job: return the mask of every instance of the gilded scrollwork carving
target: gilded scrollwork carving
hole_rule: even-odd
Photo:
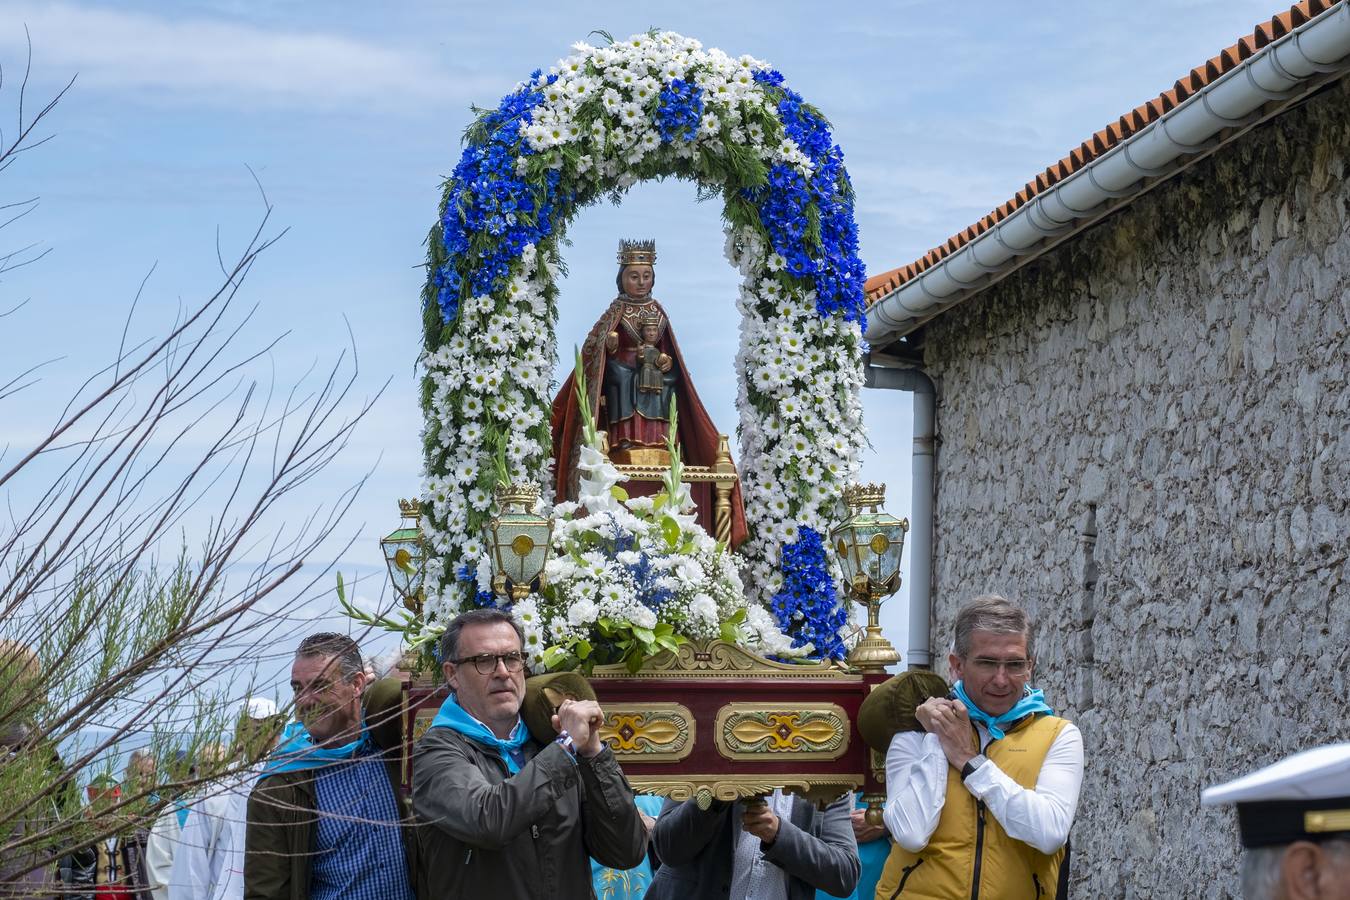
[[[666,651],[645,661],[639,675],[645,679],[734,678],[767,676],[776,679],[830,679],[862,681],[861,675],[837,663],[823,662],[801,664],[776,662],[757,655],[739,646],[719,640],[691,641],[681,645],[677,652]],[[590,675],[591,679],[634,678],[634,674],[621,664],[596,666]]]
[[[863,784],[862,776],[833,775],[829,776],[791,775],[772,776],[752,775],[737,776],[713,774],[698,774],[676,779],[665,776],[630,775],[629,780],[636,791],[682,801],[692,800],[705,810],[714,799],[728,802],[766,796],[779,787],[786,793],[796,794],[814,803],[828,803],[847,793],[860,789]]]
[[[758,703],[730,703],[719,710],[714,729],[714,739],[720,755],[730,760],[759,760],[780,755],[803,760],[833,760],[843,756],[847,750],[851,734],[851,724],[847,714],[840,706],[830,703],[806,703],[791,709],[778,709]]]
[[[639,704],[609,703],[605,708],[605,721],[600,730],[601,739],[606,741],[620,761],[665,762],[682,760],[690,754],[695,743],[696,724],[692,713],[680,703],[648,702]]]

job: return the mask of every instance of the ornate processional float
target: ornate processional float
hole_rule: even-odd
[[[861,788],[880,815],[882,761],[856,734],[857,708],[898,656],[877,627],[878,604],[897,589],[906,524],[880,511],[885,488],[853,485],[865,439],[861,415],[863,284],[848,176],[825,119],[763,61],[732,57],[675,33],[651,32],[599,47],[580,44],[547,75],[538,71],[472,124],[429,238],[423,365],[425,479],[420,500],[400,502],[405,525],[382,541],[392,579],[408,611],[376,617],[343,605],[357,619],[402,633],[420,672],[405,695],[405,735],[414,740],[438,707],[436,641],[447,622],[465,609],[491,605],[508,610],[523,629],[533,672],[584,672],[607,715],[604,734],[637,790],[698,802],[759,796],[781,787],[822,802]],[[666,311],[652,295],[657,249],[651,241],[620,244],[618,293],[577,350],[573,374],[555,394],[558,251],[567,225],[582,208],[646,180],[672,176],[696,182],[701,193],[723,198],[727,260],[740,271],[741,344],[736,360],[741,466],[700,402]],[[867,607],[866,630],[852,623],[850,599]]]

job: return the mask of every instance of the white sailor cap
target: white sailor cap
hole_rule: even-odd
[[[1237,804],[1241,840],[1245,847],[1275,846],[1301,840],[1323,840],[1333,838],[1350,838],[1350,743],[1338,743],[1304,751],[1224,784],[1211,787],[1202,792],[1201,805]]]
[[[278,708],[274,701],[265,697],[250,697],[244,703],[244,712],[250,719],[259,720],[271,718],[278,714]]]

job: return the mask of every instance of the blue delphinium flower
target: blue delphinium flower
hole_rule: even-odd
[[[663,142],[668,143],[677,138],[687,141],[693,141],[697,135],[703,114],[702,90],[697,84],[674,78],[661,90],[656,115],[656,123]]]
[[[808,107],[801,96],[785,86],[783,76],[775,70],[759,70],[754,73],[754,80],[781,95],[777,108],[786,133],[813,164],[809,180],[793,168],[779,163],[771,169],[767,186],[742,192],[757,206],[774,251],[784,258],[786,271],[798,279],[810,277],[815,281],[817,313],[823,317],[837,315],[864,325],[864,267],[858,255],[858,240],[849,180],[843,166],[843,153],[833,141],[827,122]],[[819,228],[819,247],[812,247],[806,237],[813,212]]]
[[[474,607],[480,608],[487,607],[494,607],[498,605],[496,596],[493,592],[480,589],[477,582],[476,568],[468,564],[464,564],[457,571],[457,578],[464,592],[470,599]]]
[[[846,621],[846,612],[838,601],[821,534],[803,525],[798,530],[798,540],[782,549],[783,588],[770,600],[769,608],[774,614],[781,630],[792,637],[792,647],[801,647],[808,643],[814,646],[809,658],[842,659],[847,652],[839,633]]]
[[[528,84],[503,99],[497,108],[481,119],[487,138],[466,148],[455,169],[441,222],[442,240],[450,262],[432,274],[443,322],[453,322],[465,289],[461,272],[473,272],[467,288],[470,295],[488,294],[503,285],[511,267],[528,245],[535,244],[552,234],[556,212],[571,196],[559,191],[560,171],[549,168],[540,182],[532,182],[517,173],[516,160],[533,154],[529,142],[521,140],[521,126],[530,121],[531,112],[545,100],[536,74]],[[490,240],[474,246],[474,237],[490,234]],[[543,83],[550,84],[557,77],[550,75]]]

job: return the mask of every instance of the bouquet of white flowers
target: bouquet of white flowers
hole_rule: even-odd
[[[555,505],[552,556],[546,566],[541,590],[514,604],[511,611],[525,631],[527,651],[535,668],[590,670],[593,665],[622,662],[635,672],[646,658],[692,639],[722,638],[770,656],[801,656],[766,608],[748,601],[732,554],[697,523],[688,486],[681,481],[682,467],[674,437],[678,426],[677,409],[672,401],[667,447],[672,463],[664,478],[663,490],[654,496],[630,498],[620,482],[626,479],[602,452],[603,432],[597,432],[590,417],[583,373],[579,364],[576,371],[585,434],[580,452],[578,501]]]

